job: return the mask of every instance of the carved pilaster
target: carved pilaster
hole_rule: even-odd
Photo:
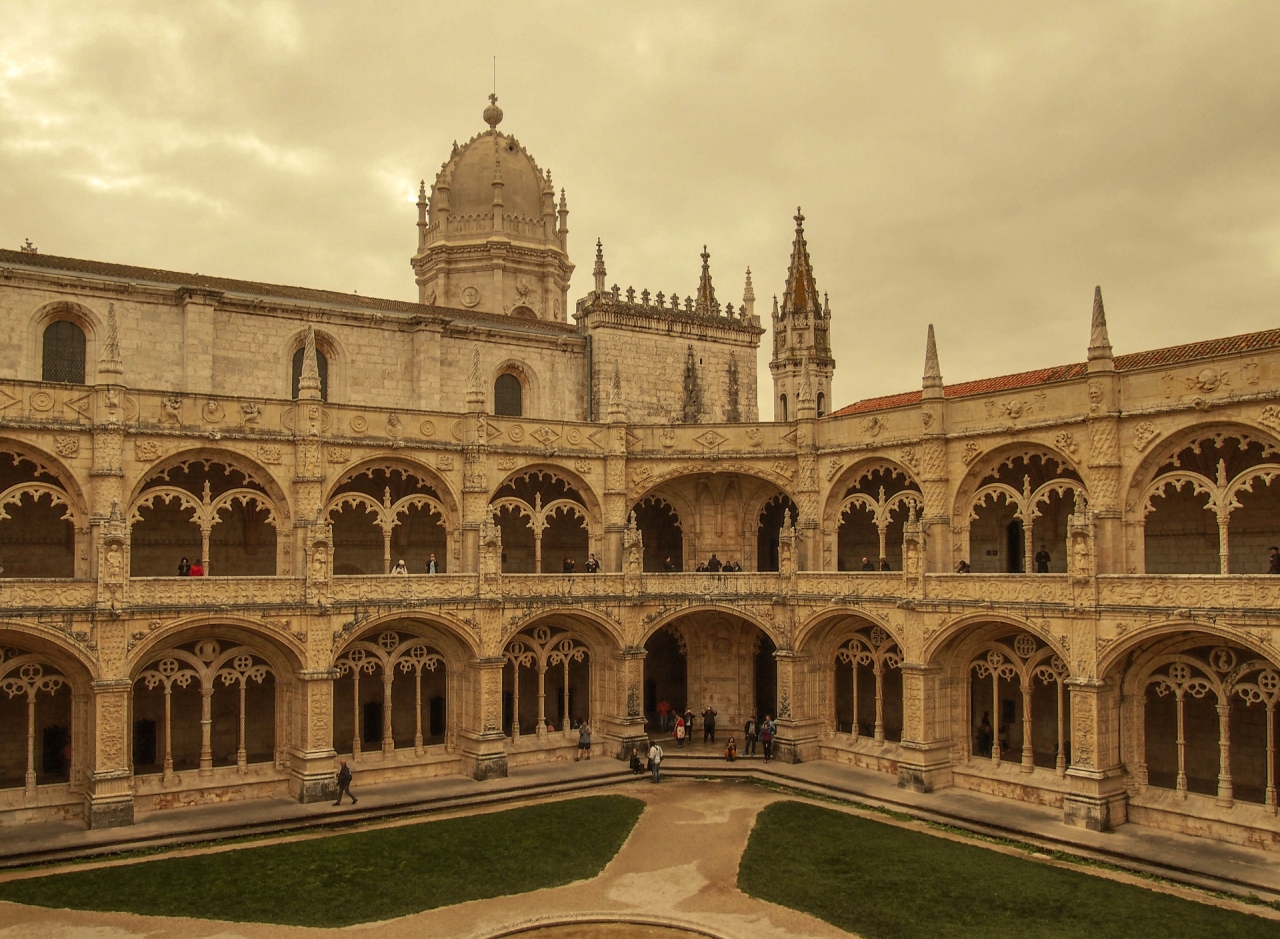
[[[1071,678],[1065,681],[1070,693],[1071,733],[1071,764],[1065,773],[1071,789],[1064,799],[1064,823],[1097,831],[1106,830],[1124,822],[1127,816],[1127,794],[1124,788],[1123,767],[1120,761],[1119,694],[1114,683],[1093,679]]]
[[[129,738],[128,718],[131,683],[127,678],[92,682],[93,700],[93,756],[85,793],[85,813],[89,829],[105,828],[132,825],[134,818],[132,778],[127,749]]]
[[[941,671],[935,666],[904,662],[902,667],[904,717],[898,787],[918,792],[927,792],[950,786],[952,781],[950,751],[950,744],[938,706],[945,692],[941,680]]]
[[[505,659],[500,654],[472,660],[470,664],[472,694],[475,705],[473,711],[473,725],[462,733],[462,758],[467,773],[477,780],[505,777],[507,773],[507,759],[505,751],[505,738],[502,731],[502,675]]]
[[[333,746],[333,705],[332,682],[336,676],[334,670],[326,668],[300,671],[295,689],[295,727],[291,729],[297,744],[292,748],[290,763],[291,787],[299,802],[308,803],[334,799],[338,795],[334,764],[336,752]]]

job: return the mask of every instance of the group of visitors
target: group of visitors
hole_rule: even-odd
[[[741,756],[755,756],[758,745],[766,763],[771,761],[773,744],[778,726],[769,714],[760,722],[752,714],[746,721],[743,728],[744,745]],[[695,724],[695,715],[690,707],[682,713],[673,711],[668,703],[664,701],[659,704],[659,730],[665,733],[669,725],[678,749],[683,749],[685,741],[691,739]],[[633,748],[630,760],[630,769],[637,775],[647,770],[651,772],[655,783],[660,782],[660,769],[664,756],[663,750],[657,739],[650,737],[646,765],[637,748]],[[703,742],[714,744],[716,740],[716,720],[718,713],[713,706],[708,705],[701,714],[703,725]],[[736,736],[728,736],[724,750],[725,759],[731,763],[740,756]],[[675,724],[668,725],[672,717]]]
[[[884,557],[880,557],[878,562],[873,562],[866,556],[862,557],[861,571],[865,572],[882,571],[890,571],[891,569],[888,559]]]
[[[699,563],[696,568],[696,572],[707,572],[711,573],[730,572],[740,572],[743,570],[740,563],[731,559],[727,562],[722,562],[713,552],[707,561]],[[671,559],[667,558],[667,563],[671,564]]]
[[[584,572],[591,574],[599,573],[600,568],[600,564],[595,554],[591,552],[584,565]],[[563,561],[562,567],[563,573],[570,574],[576,572],[576,562],[571,556],[566,556]]]
[[[439,573],[439,568],[435,553],[431,553],[425,567],[425,573],[430,574],[435,574]],[[409,572],[408,567],[404,559],[398,559],[396,563],[391,570],[391,574],[402,575],[407,575]]]
[[[205,576],[204,564],[200,558],[194,563],[189,562],[187,557],[182,557],[178,565],[177,576],[183,576],[200,577]]]

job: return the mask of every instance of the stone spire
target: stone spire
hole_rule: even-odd
[[[796,228],[792,254],[782,302],[782,314],[783,318],[796,314],[820,315],[821,310],[803,228],[805,218],[798,206],[795,218]]]
[[[626,416],[625,404],[623,400],[619,362],[615,359],[610,383],[608,405],[608,418],[610,423],[620,423],[625,422]]]
[[[695,315],[710,317],[719,315],[719,305],[716,300],[709,267],[709,254],[705,245],[701,254],[702,262],[701,275],[694,306]]]
[[[602,296],[606,291],[606,270],[603,257],[602,242],[598,237],[596,249],[595,264],[593,270],[594,280],[595,286],[594,290],[597,295]]]
[[[927,336],[925,364],[923,376],[923,397],[928,398],[943,398],[943,383],[940,368],[933,324],[929,324]]]
[[[754,295],[750,266],[746,270],[743,298],[742,316],[744,320],[748,320],[755,315],[754,311],[755,293]]]
[[[418,250],[422,251],[426,244],[426,237],[428,225],[428,201],[425,186],[425,178],[420,183],[417,205],[418,213],[418,219],[417,226],[419,230]]]
[[[322,398],[317,356],[314,328],[309,323],[307,330],[297,396],[299,400],[318,400]]]
[[[480,348],[478,343],[473,343],[469,384],[466,399],[469,411],[484,411],[485,395],[482,382],[480,360]]]
[[[1096,286],[1092,310],[1090,339],[1087,356],[1089,371],[1113,370],[1112,351],[1109,339],[1103,302],[1100,286]]]
[[[103,352],[98,364],[98,374],[102,379],[110,376],[114,378],[113,383],[120,383],[123,375],[123,367],[118,338],[118,326],[113,301],[108,307],[106,330],[106,335],[103,344]]]

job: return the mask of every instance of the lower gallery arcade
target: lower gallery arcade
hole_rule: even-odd
[[[1105,655],[1096,681],[1075,678],[1058,637],[1004,618],[970,620],[931,642],[915,662],[900,632],[861,611],[827,611],[815,619],[794,649],[779,647],[753,619],[720,606],[670,617],[628,648],[598,616],[549,615],[512,633],[497,661],[482,660],[467,637],[429,616],[404,616],[353,632],[336,647],[329,668],[307,674],[296,649],[246,622],[211,622],[170,633],[134,654],[127,692],[128,792],[137,811],[290,792],[305,797],[307,761],[342,756],[367,782],[475,772],[482,754],[500,752],[506,765],[572,758],[582,721],[593,726],[597,755],[619,756],[648,735],[670,735],[666,711],[716,709],[720,745],[752,715],[779,717],[778,757],[786,761],[828,759],[892,774],[918,789],[954,785],[1074,811],[1081,757],[1104,781],[1087,805],[1097,826],[1133,822],[1174,829],[1192,828],[1232,841],[1276,847],[1279,669],[1274,654],[1182,625]],[[66,648],[6,630],[0,669],[0,800],[6,822],[83,814],[93,755],[90,730],[102,701],[90,669]],[[500,728],[486,723],[484,685],[492,675],[499,689]],[[638,694],[626,676],[640,674]],[[701,717],[691,737],[701,741]]]

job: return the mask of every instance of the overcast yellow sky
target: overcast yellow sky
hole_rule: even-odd
[[[573,3],[67,2],[0,0],[0,244],[13,248],[29,236],[42,252],[416,300],[408,259],[416,245],[415,184],[432,179],[452,144],[480,132],[495,54],[503,130],[515,135],[568,192],[574,299],[590,289],[591,245],[603,238],[610,283],[688,294],[696,288],[701,245],[708,244],[719,299],[737,302],[749,264],[763,316],[784,284],[796,205],[803,205],[818,287],[831,295],[837,403],[919,387],[926,323],[936,323],[944,379],[951,382],[1084,359],[1094,283],[1101,283],[1117,352],[1280,326],[1280,2],[1193,2]],[[770,391],[764,355],[760,390]]]

